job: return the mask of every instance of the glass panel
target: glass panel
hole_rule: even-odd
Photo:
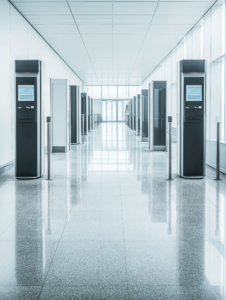
[[[118,99],[123,99],[128,98],[128,91],[127,93],[128,89],[127,86],[118,86]]]
[[[108,86],[102,86],[102,99],[108,99],[109,98],[108,91]]]
[[[125,121],[128,123],[129,109],[129,101],[131,100],[125,100],[123,101],[124,103],[124,110],[123,115],[125,116],[123,116]]]
[[[112,102],[113,106],[113,110],[112,119],[113,117],[112,121],[116,121],[117,120],[116,117],[117,119],[116,112],[116,101],[114,101]]]
[[[102,101],[102,120],[105,121],[106,121],[106,101]]]
[[[131,98],[135,96],[137,96],[137,89],[138,91],[137,86],[131,86],[129,87],[130,91],[129,89],[130,94],[129,92],[129,98]]]
[[[118,121],[122,121],[122,101],[118,101]]]
[[[143,111],[143,137],[148,137],[148,96],[144,95],[146,96],[143,96],[143,100],[142,105],[143,103],[142,107]]]
[[[134,99],[134,130],[136,130],[136,96]]]
[[[117,86],[109,86],[109,97],[107,98],[112,99],[117,99]]]
[[[111,101],[107,101],[107,121],[111,121],[111,112],[112,114],[111,105]]]
[[[91,97],[95,99],[101,99],[101,86],[93,86],[92,88]]]

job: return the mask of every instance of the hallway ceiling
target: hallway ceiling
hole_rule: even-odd
[[[12,0],[10,1],[80,77],[88,85],[135,85],[140,84],[172,49],[199,20],[212,5],[215,1],[202,0],[198,1],[181,0],[147,1],[140,1],[88,0],[44,0]]]

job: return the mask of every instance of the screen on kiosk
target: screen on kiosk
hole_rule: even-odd
[[[202,85],[186,85],[186,101],[202,101]]]
[[[35,101],[34,98],[34,85],[18,85],[18,101]]]

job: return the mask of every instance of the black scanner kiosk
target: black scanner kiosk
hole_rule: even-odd
[[[17,60],[15,63],[15,79],[16,113],[16,130],[15,134],[16,138],[15,147],[15,176],[19,179],[33,179],[41,177],[44,172],[44,106],[42,102],[42,62],[37,60]]]
[[[206,60],[183,60],[178,63],[178,129],[177,133],[178,143],[178,175],[185,178],[203,178],[205,175],[205,142],[206,138],[205,127],[205,106],[206,100],[205,96],[206,94],[205,90],[206,86]]]

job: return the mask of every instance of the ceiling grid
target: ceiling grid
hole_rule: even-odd
[[[119,0],[12,0],[10,1],[27,20],[78,75],[88,85],[139,85],[148,75],[178,43],[216,1],[196,0],[149,0],[145,1]]]

